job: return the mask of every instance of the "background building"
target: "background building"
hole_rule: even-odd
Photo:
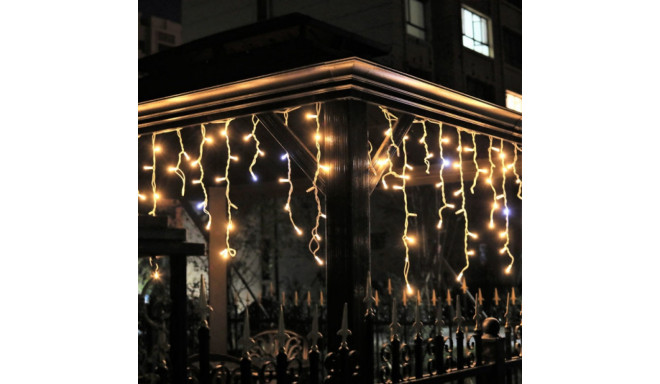
[[[405,0],[367,0],[361,1],[339,0],[256,0],[239,2],[223,0],[184,0],[182,4],[183,42],[189,42],[207,36],[296,12],[342,29],[384,47],[385,53],[369,59],[390,67],[496,104],[520,110],[522,89],[522,20],[521,1],[509,0],[457,0],[435,1]]]
[[[182,44],[181,7],[180,1],[161,2],[150,0],[140,0],[138,8],[139,14],[139,25],[138,29],[139,43],[139,48],[138,59],[170,48]]]

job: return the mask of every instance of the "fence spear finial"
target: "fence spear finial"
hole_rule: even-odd
[[[243,336],[239,341],[243,347],[243,357],[249,357],[249,351],[255,343],[253,339],[250,336],[249,313],[248,307],[246,305],[245,311]]]
[[[347,314],[347,303],[345,302],[344,304],[342,318],[342,324],[341,328],[337,333],[337,335],[341,336],[342,340],[341,343],[341,347],[347,347],[347,337],[351,335],[353,333],[348,329]]]
[[[284,318],[283,310],[284,306],[280,304],[280,309],[278,325],[278,332],[276,337],[279,343],[278,350],[283,350],[286,342],[289,337],[286,333],[285,331]]]
[[[315,304],[314,308],[314,312],[312,324],[312,328],[308,336],[309,341],[310,339],[310,349],[313,351],[318,351],[318,339],[322,338],[322,334],[318,331],[318,304]]]
[[[366,292],[365,297],[362,301],[366,304],[367,312],[373,310],[373,306],[376,302],[374,297],[372,295],[371,274],[368,270],[366,285]]]
[[[516,303],[516,296],[514,287],[511,287],[511,304],[515,305]]]
[[[447,289],[447,295],[446,299],[447,303],[451,308],[452,302],[452,298],[451,294],[450,289]]]
[[[499,306],[499,303],[501,300],[499,296],[497,287],[495,287],[494,297],[493,301],[494,301],[496,306]]]
[[[509,327],[510,326],[511,314],[512,316],[509,304],[510,300],[510,296],[508,292],[507,294],[506,311],[504,316],[505,318],[505,328]]]
[[[398,313],[397,308],[397,303],[396,298],[393,298],[392,303],[392,310],[391,323],[389,326],[391,332],[391,336],[390,337],[392,341],[396,335],[397,337],[402,326],[397,322]]]
[[[204,325],[208,326],[207,318],[210,314],[210,311],[212,311],[212,307],[208,303],[205,280],[203,275],[201,275],[200,295],[199,308],[201,315],[202,321]]]
[[[482,329],[482,323],[483,317],[481,313],[481,308],[480,289],[477,295],[477,300],[475,300],[475,314],[473,318],[475,321],[475,326],[474,330],[477,331],[481,331]]]
[[[462,316],[461,309],[461,303],[460,298],[457,294],[456,303],[456,312],[455,316],[454,321],[456,324],[457,328],[457,332],[461,330],[462,325],[465,320]]]
[[[416,335],[417,336],[422,337],[423,325],[424,324],[420,321],[419,306],[419,301],[416,305],[415,310],[415,317],[413,325],[413,329]]]
[[[436,331],[438,336],[442,336],[442,328],[445,324],[443,320],[443,314],[441,302],[436,308],[436,318],[435,323]]]

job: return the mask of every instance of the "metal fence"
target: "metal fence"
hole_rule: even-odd
[[[376,307],[373,298],[365,298],[367,309],[363,319],[366,332],[363,340],[353,340],[347,325],[346,307],[344,311],[342,328],[334,335],[320,334],[323,307],[300,304],[279,305],[279,311],[265,311],[261,314],[252,307],[242,313],[243,320],[240,326],[235,315],[233,327],[242,329],[242,336],[235,341],[242,358],[210,354],[208,346],[208,329],[205,323],[198,329],[200,352],[190,358],[189,381],[203,384],[218,383],[395,383],[399,382],[422,383],[520,383],[522,364],[522,330],[520,308],[507,296],[502,328],[497,318],[499,306],[491,306],[490,312],[497,317],[486,317],[480,300],[475,300],[474,311],[466,311],[465,305],[468,295],[459,293],[454,300],[454,306],[444,302],[433,306],[418,302],[414,305],[400,306],[394,297]],[[251,326],[277,323],[277,329],[251,333]],[[325,345],[331,336],[341,340],[339,348],[329,352]],[[285,324],[285,317],[297,319],[292,326]],[[277,320],[263,314],[278,313]],[[388,311],[389,323],[384,322]],[[308,329],[303,326],[308,321]]]

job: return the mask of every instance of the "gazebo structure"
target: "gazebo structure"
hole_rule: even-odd
[[[338,383],[347,378],[356,382],[397,381],[408,378],[415,382],[446,382],[474,376],[481,382],[500,382],[521,364],[520,327],[514,329],[514,304],[507,308],[506,337],[498,336],[498,325],[487,321],[486,329],[474,328],[476,338],[463,349],[466,319],[461,318],[461,298],[454,303],[445,317],[454,336],[442,335],[443,312],[429,309],[421,320],[418,313],[412,328],[420,344],[399,355],[398,320],[393,319],[385,360],[374,340],[374,295],[369,274],[375,264],[387,268],[371,254],[373,222],[370,199],[376,189],[389,191],[400,210],[400,235],[391,241],[400,263],[390,269],[400,276],[412,302],[416,296],[431,298],[429,291],[421,291],[422,279],[414,276],[416,262],[427,256],[418,251],[410,258],[409,247],[451,222],[454,228],[453,253],[463,255],[453,262],[457,290],[468,274],[470,261],[490,257],[480,250],[476,239],[487,238],[486,231],[493,229],[498,268],[488,273],[520,276],[520,226],[510,226],[510,211],[519,211],[522,185],[522,114],[355,57],[351,57],[143,101],[138,104],[138,132],[144,166],[139,191],[144,224],[158,214],[158,199],[185,193],[203,193],[203,224],[208,227],[209,302],[212,309],[209,320],[211,352],[227,354],[227,270],[241,249],[232,245],[232,236],[241,229],[241,205],[232,201],[256,188],[289,197],[283,215],[289,214],[292,231],[302,232],[310,263],[325,271],[324,323],[321,329],[326,346],[319,351],[321,359],[332,351],[323,371],[318,360],[305,360],[298,369],[311,371],[297,376],[274,360],[272,365],[279,381],[321,382],[321,377]],[[186,352],[185,317],[185,262],[172,262],[172,311],[170,327],[169,376],[172,383],[185,383],[191,363],[201,372],[194,379],[204,381],[225,371],[207,365],[208,351],[199,351],[199,361],[189,359]],[[201,253],[200,245],[186,244],[175,234],[159,236],[153,226],[141,236],[140,256],[181,255]],[[409,209],[406,188],[425,186],[436,191],[438,205],[425,207],[424,220]],[[257,367],[249,366],[249,328],[242,342],[245,352],[234,374],[245,382],[264,380]],[[314,218],[304,225],[298,224],[290,189],[313,202]],[[489,313],[483,313],[475,290],[475,324],[480,324]],[[421,222],[415,237],[407,231],[413,219]],[[159,142],[168,147],[167,161],[158,149]],[[311,359],[317,341],[315,334],[309,341]],[[357,350],[356,364],[351,364],[348,350]],[[429,335],[429,350],[422,349],[423,335]],[[288,162],[288,178],[280,168]],[[188,156],[193,168],[182,166]],[[211,153],[210,144],[222,149]],[[388,307],[397,310],[396,299]],[[436,307],[435,289],[432,298]]]

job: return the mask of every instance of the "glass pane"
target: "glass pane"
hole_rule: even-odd
[[[481,23],[478,17],[475,16],[472,23],[474,31],[474,39],[478,41],[481,41],[482,33]]]
[[[471,37],[473,37],[472,31],[471,18],[471,13],[465,9],[462,9],[463,32],[464,35]]]
[[[424,27],[424,9],[423,5],[420,1],[416,0],[410,0],[410,23],[419,27]]]
[[[467,36],[463,36],[463,45],[468,48],[473,49],[474,49],[474,41],[468,37]]]
[[[481,17],[480,27],[482,32],[481,35],[482,36],[481,40],[484,44],[488,44],[488,31],[487,20],[482,18]]]

